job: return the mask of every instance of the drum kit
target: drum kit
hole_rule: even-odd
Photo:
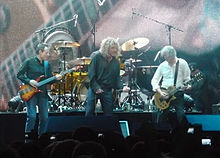
[[[52,84],[49,92],[51,108],[51,112],[74,111],[84,111],[87,98],[87,94],[89,86],[88,67],[91,61],[91,58],[87,57],[76,58],[75,60],[65,61],[65,53],[61,53],[64,54],[63,60],[60,63],[60,70],[67,69],[75,67],[76,71],[64,75],[62,79]],[[137,79],[137,69],[147,69],[145,70],[157,68],[157,66],[137,66],[137,63],[141,63],[143,61],[131,55],[128,59],[123,60],[123,56],[132,51],[139,51],[149,45],[149,40],[146,38],[136,38],[131,40],[127,41],[121,45],[122,52],[122,56],[118,58],[120,65],[120,75],[124,85],[126,85],[130,88],[129,92],[119,92],[114,95],[114,111],[143,111],[150,110],[149,105],[149,100],[152,94],[147,90],[142,90],[138,85],[136,81]],[[52,44],[51,60],[57,59],[60,54],[59,48],[65,48],[78,47],[81,45],[76,42],[63,41],[59,41]],[[55,75],[61,72],[54,72],[54,76]]]

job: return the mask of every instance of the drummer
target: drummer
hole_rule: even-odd
[[[88,116],[92,116],[94,115],[97,99],[100,99],[101,104],[104,115],[106,115],[111,116],[113,112],[113,100],[112,89],[121,89],[123,88],[123,91],[127,92],[129,90],[128,87],[123,87],[123,85],[120,79],[120,66],[118,60],[116,59],[117,57],[120,53],[120,46],[118,42],[115,38],[109,37],[105,39],[101,42],[101,44],[100,49],[97,51],[92,53],[91,57],[92,59],[90,65],[89,64],[88,74],[90,81],[90,86],[88,92],[88,96],[85,115]]]

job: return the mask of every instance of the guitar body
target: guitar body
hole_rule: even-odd
[[[161,96],[157,91],[154,96],[154,100],[155,104],[160,110],[164,110],[168,108],[169,108],[170,104],[171,101],[176,99],[177,98],[173,95],[171,96],[167,99],[165,99],[161,98]],[[171,86],[166,90],[161,90],[167,93],[169,95],[170,92],[176,91],[176,88],[172,86]]]
[[[32,98],[34,94],[41,92],[43,92],[34,87],[28,84],[24,84],[26,85],[21,85],[19,88],[19,92],[17,92],[21,95],[20,96],[23,101],[27,101],[31,99]],[[38,83],[37,87],[39,87],[50,82],[54,80],[56,80],[56,76],[53,76],[49,78],[42,81],[39,81],[45,76],[43,75],[39,77],[36,80]],[[68,73],[73,71],[74,69],[75,68],[70,68],[72,69],[69,69],[61,73],[60,74],[60,75],[64,75]]]
[[[174,96],[177,92],[182,91],[182,92],[184,91],[181,87],[177,87],[177,88],[173,86],[169,86],[167,90],[161,90],[167,93],[169,97],[170,98],[166,99],[161,98],[161,95],[157,92],[155,93],[154,98],[155,105],[161,110],[165,110],[165,109],[169,108],[170,104],[171,101],[176,99],[176,97]],[[190,80],[183,84],[186,85],[191,85],[199,82],[204,79],[204,77],[201,73],[197,73],[194,77],[194,78]]]
[[[32,85],[26,84],[25,85],[21,85],[19,88],[19,92],[17,93],[19,93],[21,98],[23,101],[27,101],[31,99],[34,95],[35,94],[41,92],[41,91],[36,88],[31,86]],[[45,76],[41,76],[35,80],[37,81],[38,82]]]

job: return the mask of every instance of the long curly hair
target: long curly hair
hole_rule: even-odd
[[[119,40],[111,37],[108,37],[104,39],[103,39],[101,43],[100,48],[99,50],[104,57],[108,56],[108,52],[110,48],[110,47],[114,46],[118,47],[116,48],[118,49],[116,58],[122,54],[120,54],[121,52],[120,46],[118,41]]]

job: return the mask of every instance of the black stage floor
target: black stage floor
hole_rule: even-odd
[[[0,113],[0,138],[3,139],[3,142],[8,143],[15,142],[13,141],[19,140],[23,141],[24,139],[24,130],[26,117],[26,113]],[[77,111],[75,112],[71,112],[53,113],[49,113],[49,117],[52,121],[49,120],[49,124],[50,128],[54,129],[54,127],[57,132],[64,130],[63,129],[72,131],[80,126],[84,126],[86,122],[90,121],[91,124],[91,119],[86,117],[84,117],[84,111]],[[130,133],[134,133],[137,128],[143,123],[147,122],[152,121],[152,112],[114,112],[113,116],[118,122],[118,120],[123,121],[128,121]],[[103,119],[104,117],[102,113],[100,112],[101,113],[97,113],[97,116],[93,123],[94,126],[102,126],[105,128],[108,126],[112,128],[115,128],[114,123],[105,119]],[[210,115],[212,119],[216,120],[219,124],[220,120],[220,115]],[[207,116],[197,113],[187,113],[186,116],[197,116],[201,117],[202,116]],[[162,130],[169,130],[167,126],[165,125]],[[214,122],[210,122],[211,125]],[[96,121],[99,120],[101,121]],[[215,126],[217,125],[212,125]]]

